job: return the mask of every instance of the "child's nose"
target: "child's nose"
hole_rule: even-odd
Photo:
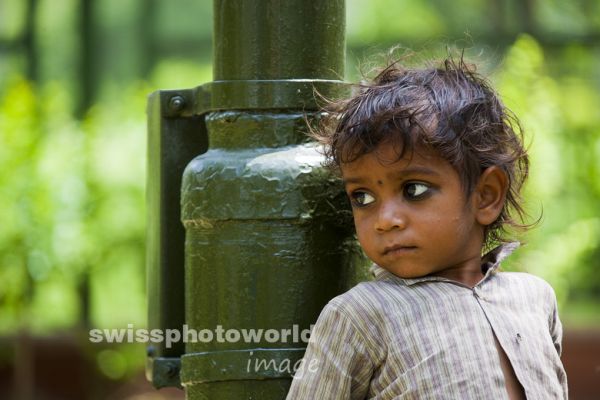
[[[381,232],[388,231],[395,229],[402,229],[406,228],[407,219],[405,211],[401,205],[394,201],[388,201],[383,203],[382,203],[379,209],[378,216],[376,223],[376,230]]]

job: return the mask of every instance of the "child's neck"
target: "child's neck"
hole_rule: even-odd
[[[431,275],[442,277],[459,282],[471,288],[476,286],[484,277],[481,266],[481,256],[477,256],[466,260],[460,264],[437,272]]]

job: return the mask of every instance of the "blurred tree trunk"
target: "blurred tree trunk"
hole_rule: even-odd
[[[147,80],[156,62],[156,38],[155,31],[156,13],[157,5],[156,0],[140,0],[138,5],[140,10],[139,19],[139,42],[142,47],[141,74]]]
[[[77,107],[76,113],[79,118],[83,117],[93,103],[96,92],[96,69],[94,65],[95,48],[94,43],[93,8],[94,0],[80,0],[79,26],[78,26],[80,41],[80,94],[79,103]]]
[[[20,317],[20,325],[14,345],[13,364],[14,368],[13,383],[13,397],[17,400],[33,400],[35,386],[34,354],[29,330],[28,315],[33,296],[34,284],[30,274],[26,271],[26,275],[21,302],[18,307],[18,313]],[[38,0],[27,0],[26,5],[24,27],[22,37],[22,47],[26,61],[26,76],[29,81],[37,83],[39,79],[36,32],[36,21],[38,6]],[[40,113],[35,109],[30,111],[38,124]],[[35,105],[36,109],[38,105],[36,101]]]
[[[36,51],[36,38],[35,31],[38,0],[27,0],[25,19],[25,25],[23,35],[23,45],[26,61],[27,59],[26,74],[28,79],[35,82],[38,80],[38,67]]]
[[[80,325],[83,331],[87,333],[91,327],[92,323],[91,318],[91,304],[90,281],[90,266],[88,266],[86,271],[82,275],[79,282],[77,287],[79,300],[80,300],[81,308]]]
[[[533,16],[535,7],[535,0],[516,0],[514,3],[515,7],[516,15],[519,27],[521,32],[525,32],[531,34],[535,34],[536,30],[536,26],[535,21]]]
[[[93,8],[94,0],[81,0],[80,7],[79,21],[80,43],[80,92],[79,103],[77,107],[76,114],[79,119],[83,119],[95,100],[97,89],[98,73],[95,63],[96,54],[94,20],[93,16],[94,10]],[[91,320],[90,311],[91,307],[89,286],[90,282],[89,271],[85,271],[81,276],[77,288],[81,308],[80,323],[86,332],[91,324]]]
[[[493,27],[495,34],[499,34],[503,35],[507,32],[505,16],[505,0],[491,0],[488,4],[489,9],[488,10],[489,18]]]

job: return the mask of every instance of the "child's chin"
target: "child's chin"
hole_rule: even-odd
[[[403,279],[409,279],[420,278],[426,276],[430,272],[423,268],[416,268],[413,266],[389,265],[388,266],[380,265],[381,267],[385,269],[389,272]]]

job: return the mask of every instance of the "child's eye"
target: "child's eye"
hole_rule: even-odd
[[[409,183],[404,186],[404,190],[405,196],[409,199],[415,200],[425,196],[429,191],[429,186],[423,183]]]
[[[370,194],[366,192],[356,191],[358,192],[354,192],[350,195],[353,204],[358,207],[363,207],[368,205],[374,202],[375,198]]]

